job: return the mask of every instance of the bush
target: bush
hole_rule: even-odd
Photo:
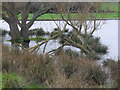
[[[23,52],[22,51],[16,52],[17,51],[12,51],[3,46],[3,71],[6,72],[6,71],[9,72],[14,72],[20,74],[25,77],[27,81],[29,84],[34,82],[35,83],[39,83],[40,85],[45,83],[47,81],[45,80],[51,81],[52,76],[54,73],[54,69],[51,63],[51,59],[47,56],[44,57],[43,55],[39,55],[34,53],[31,53],[27,51]]]
[[[40,87],[44,86],[46,87],[50,87],[55,88],[53,87],[59,88],[57,87],[64,88],[75,88],[88,87],[91,85],[104,85],[104,84],[106,80],[106,74],[96,62],[96,61],[85,59],[76,58],[75,56],[71,56],[68,54],[63,53],[65,52],[60,52],[60,54],[56,56],[51,57],[46,55],[40,55],[36,53],[32,53],[28,51],[22,51],[14,50],[12,51],[3,45],[3,68],[2,66],[3,72],[13,72],[18,74],[19,75],[24,76],[25,80],[26,83],[32,87]],[[14,83],[14,80],[13,81]]]
[[[33,29],[29,30],[29,35],[35,35],[42,36],[46,34],[46,32],[42,29],[44,28],[35,28],[37,29]]]
[[[118,61],[113,60],[111,59],[107,59],[107,60],[103,62],[103,64],[104,66],[109,68],[110,70],[111,77],[112,81],[111,83],[113,83],[112,87],[118,87],[119,79],[119,77],[118,77],[120,73],[118,66]]]
[[[45,33],[43,29],[41,28],[37,29],[36,35],[37,34],[38,36],[42,36],[46,34]]]
[[[81,75],[82,77],[83,75],[82,79],[83,77],[85,81],[90,85],[104,85],[106,81],[107,77],[107,73],[104,73],[106,72],[102,70],[100,65],[97,65],[96,62],[89,60],[83,60],[85,61],[81,60],[80,62],[81,64],[80,65],[81,73],[80,71]]]
[[[101,66],[96,63],[96,61],[85,59],[78,59],[73,56],[74,57],[71,57],[67,55],[62,54],[61,53],[60,58],[59,62],[60,60],[59,66],[61,63],[61,72],[62,70],[65,75],[67,79],[68,78],[69,78],[75,75],[77,77],[83,82],[84,82],[89,85],[101,85],[105,84],[107,77],[107,76],[106,72],[101,69]]]
[[[107,46],[101,44],[100,39],[100,37],[92,37],[88,40],[87,41],[88,45],[92,46],[91,47],[97,54],[102,55],[106,54],[108,49]]]
[[[65,61],[63,67],[63,72],[65,73],[66,77],[66,78],[70,78],[70,76],[74,75],[77,70],[77,63],[71,60],[67,61]]]

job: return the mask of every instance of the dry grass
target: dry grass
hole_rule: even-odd
[[[36,53],[31,53],[27,51],[23,52],[17,51],[12,52],[9,50],[8,49],[8,48],[3,46],[3,71],[10,72],[15,72],[20,74],[26,77],[27,79],[27,81],[25,81],[30,83],[31,82],[39,83],[40,84],[45,82],[45,81],[50,79],[53,73],[54,69],[50,61],[50,58],[48,56],[44,57],[45,56],[34,54]]]
[[[111,87],[118,87],[118,83],[120,82],[119,76],[120,72],[119,67],[119,62],[111,59],[107,59],[109,60],[104,61],[104,63],[103,63],[105,67],[108,67],[106,68],[110,69],[110,75],[112,79],[111,83],[112,83]]]
[[[57,56],[51,57],[45,55],[41,55],[36,53],[31,53],[27,51],[22,51],[14,50],[12,51],[7,48],[9,47],[3,46],[3,72],[13,72],[23,76],[26,78],[26,83],[33,83],[43,85],[52,88],[79,88],[88,87],[91,85],[103,85],[105,81],[106,77],[106,75],[104,71],[102,71],[99,65],[97,65],[95,60],[81,59],[77,58],[73,56],[66,55],[65,53],[61,53]]]

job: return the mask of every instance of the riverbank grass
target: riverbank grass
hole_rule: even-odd
[[[119,18],[119,14],[117,13],[97,13],[97,16],[96,13],[90,13],[89,16],[91,16],[91,15],[96,17],[98,19],[118,19]],[[37,20],[62,20],[61,14],[52,14],[48,13],[50,14],[45,14],[37,18]],[[70,15],[72,15],[70,16],[74,18],[72,19],[76,19],[76,16],[80,16],[75,13],[71,13]],[[31,20],[33,16],[33,14],[29,14],[29,15],[28,19]],[[19,14],[18,16],[19,20],[21,20],[21,16]],[[67,18],[65,15],[64,18]]]

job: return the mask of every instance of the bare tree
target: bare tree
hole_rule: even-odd
[[[60,37],[64,40],[64,42],[61,47],[65,46],[67,45],[79,48],[81,52],[82,53],[91,57],[91,56],[95,56],[96,58],[97,54],[94,50],[88,43],[88,42],[93,36],[94,32],[100,29],[101,27],[105,22],[103,20],[101,21],[102,20],[97,21],[96,17],[99,9],[99,3],[87,3],[83,4],[83,9],[82,7],[83,11],[82,9],[83,12],[80,12],[82,11],[78,8],[76,11],[78,12],[75,14],[71,13],[70,9],[71,7],[74,3],[70,3],[67,5],[62,4],[64,3],[60,3],[58,7],[61,11],[61,16],[63,21],[64,19],[65,24],[64,28],[62,28],[58,25],[57,24],[58,28],[58,33]],[[73,31],[67,36],[66,34],[65,36],[63,31],[67,28],[66,27],[67,25],[71,26],[73,29]],[[95,13],[90,13],[91,7],[94,6],[96,7]],[[58,48],[59,50],[60,48],[60,47]]]
[[[9,24],[9,27],[10,27],[11,36],[12,40],[17,40],[20,39],[20,33],[19,33],[19,30],[17,25],[17,21],[18,19],[17,19],[17,12],[16,12],[15,3],[10,3],[10,2],[7,2],[7,3],[2,3],[2,18]],[[17,19],[17,20],[16,19]]]
[[[33,25],[34,21],[40,16],[46,13],[49,13],[51,8],[54,6],[53,3],[37,2],[4,2],[2,6],[3,6],[3,11],[2,16],[4,20],[8,23],[10,27],[12,40],[17,40],[21,38],[19,37],[22,37],[24,42],[23,41],[23,46],[26,47],[30,46],[29,45],[29,41],[30,43],[28,32],[29,28]],[[27,23],[29,15],[30,14],[32,9],[34,9],[37,11],[33,12],[32,11],[33,15],[32,19],[28,22]],[[21,23],[17,16],[20,12],[21,14]],[[18,29],[18,25],[20,26],[21,30]]]
[[[77,13],[72,13],[71,10],[73,6],[73,9],[76,4],[77,3],[75,3],[57,3],[57,8],[60,14],[62,19],[65,22],[61,23],[64,24],[64,27],[60,27],[62,26],[60,25],[55,21],[55,23],[58,29],[59,30],[55,31],[55,34],[47,40],[43,42],[42,43],[30,48],[30,49],[34,48],[35,49],[40,46],[43,45],[43,44],[48,42],[48,41],[58,37],[62,39],[64,41],[60,47],[56,49],[52,49],[54,50],[47,52],[50,53],[56,51],[61,51],[61,49],[65,46],[72,46],[80,49],[80,53],[84,54],[82,55],[86,55],[92,57],[93,57],[93,58],[98,56],[94,49],[94,48],[89,45],[89,42],[93,37],[94,32],[100,29],[103,24],[104,26],[105,21],[101,20],[97,21],[96,17],[98,12],[99,7],[99,3],[86,3],[82,5],[84,5],[82,9],[82,13],[80,9],[81,8],[78,8],[74,11]],[[66,36],[65,32],[67,25],[71,26],[73,30],[67,35]],[[96,7],[96,11],[95,9],[94,13],[90,13],[90,11],[92,6],[95,6]],[[45,46],[46,48],[46,45]]]

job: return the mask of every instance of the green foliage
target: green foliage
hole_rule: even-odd
[[[100,38],[101,37],[92,37],[87,40],[86,41],[87,44],[90,45],[90,46],[97,54],[102,55],[106,54],[108,49],[108,47],[102,44],[101,45]]]
[[[43,29],[41,28],[39,29],[38,29],[36,33],[38,36],[42,36],[46,34],[45,33]]]
[[[22,37],[21,39],[17,40],[6,40],[9,42],[18,43],[22,43],[23,41]]]
[[[46,87],[42,85],[38,85],[33,83],[29,84],[25,83],[25,81],[26,79],[21,76],[17,75],[19,74],[11,73],[3,73],[2,76],[3,76],[2,79],[3,83],[2,84],[2,88],[32,88],[30,89],[35,88],[46,88]]]
[[[35,41],[39,42],[47,39],[43,37],[37,37],[36,38],[32,38],[28,39],[31,41]],[[21,39],[17,40],[8,40],[6,41],[13,42],[22,43],[23,41],[22,37]]]
[[[30,38],[30,41],[42,41],[47,39],[42,37],[37,37],[35,38]]]
[[[2,89],[2,73],[0,71],[0,90]]]
[[[37,28],[35,29],[29,30],[29,35],[35,35],[42,36],[46,34],[46,32],[42,29],[44,28]]]
[[[3,87],[1,88],[23,88],[24,86],[24,79],[20,76],[14,73],[4,73],[2,74],[3,78],[2,76],[3,80],[3,86],[2,84]]]

